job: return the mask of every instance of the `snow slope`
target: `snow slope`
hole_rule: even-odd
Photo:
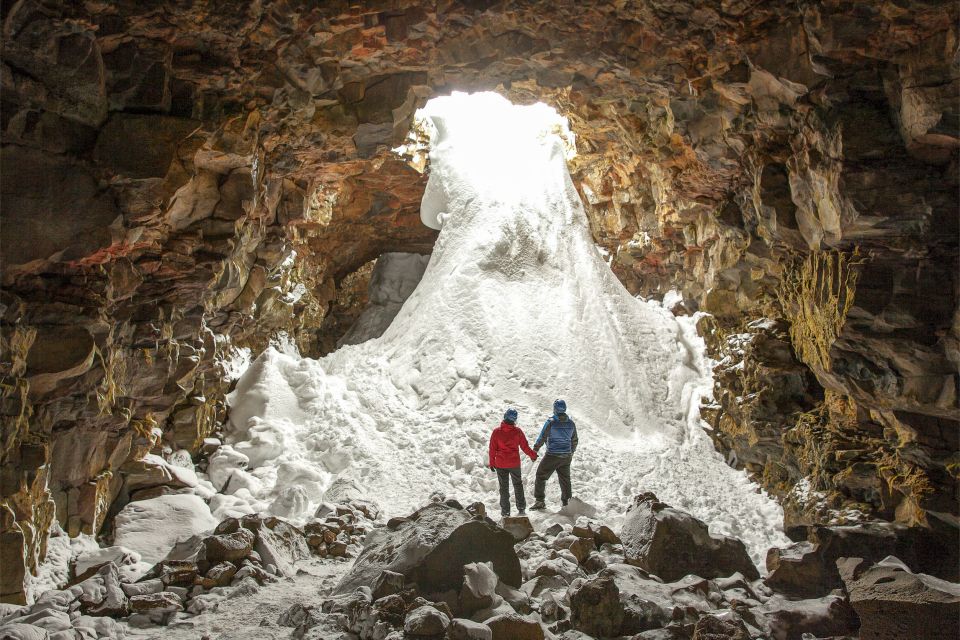
[[[580,431],[580,445],[573,464],[574,492],[608,521],[618,519],[632,495],[646,490],[708,522],[712,531],[741,536],[760,566],[767,547],[788,542],[780,530],[782,510],[742,474],[726,466],[700,427],[699,398],[711,389],[710,370],[691,320],[676,319],[659,305],[633,299],[616,279],[593,245],[583,208],[565,165],[570,138],[563,119],[545,105],[515,106],[495,94],[455,95],[430,101],[424,112],[434,127],[430,153],[431,173],[422,204],[422,218],[442,230],[420,283],[382,336],[313,360],[269,349],[244,373],[230,399],[230,429],[226,445],[210,463],[210,480],[232,498],[213,514],[262,509],[297,520],[309,516],[333,479],[353,479],[391,514],[408,512],[437,490],[465,501],[480,499],[496,514],[496,476],[485,467],[489,434],[509,405],[520,411],[519,426],[534,440],[556,397],[565,399]],[[547,499],[556,503],[558,490],[552,480]],[[527,498],[532,503],[532,473]]]

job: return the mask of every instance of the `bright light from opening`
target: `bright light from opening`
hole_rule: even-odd
[[[445,189],[469,182],[470,192],[496,203],[519,198],[530,192],[544,193],[543,183],[550,179],[549,173],[558,158],[563,162],[576,156],[574,133],[570,132],[568,120],[547,104],[515,105],[497,93],[485,92],[470,94],[455,91],[452,95],[432,99],[416,113],[410,143],[393,150],[413,159],[412,165],[422,171],[427,150],[436,171],[440,158],[447,174],[442,182]],[[438,229],[442,226],[444,213],[438,202],[447,200],[447,194],[435,194],[430,192],[439,182],[431,181],[421,209],[421,217],[425,225]]]

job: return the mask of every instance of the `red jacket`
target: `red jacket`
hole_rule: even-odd
[[[489,466],[497,468],[515,468],[520,466],[519,447],[534,461],[538,455],[531,449],[523,432],[516,426],[504,421],[492,432],[489,447]]]

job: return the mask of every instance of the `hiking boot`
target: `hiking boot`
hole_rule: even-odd
[[[518,511],[518,517],[521,517],[526,516],[526,511],[521,509],[521,510]]]
[[[562,502],[562,506],[564,507],[568,506],[568,500],[563,500]]]
[[[530,508],[532,510],[542,510],[546,509],[546,507],[545,502],[541,500],[537,500]]]

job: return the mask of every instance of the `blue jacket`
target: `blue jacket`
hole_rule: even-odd
[[[547,447],[547,454],[562,455],[570,455],[575,452],[578,444],[578,437],[575,423],[564,413],[554,415],[547,419],[533,448],[537,451],[546,441]]]

